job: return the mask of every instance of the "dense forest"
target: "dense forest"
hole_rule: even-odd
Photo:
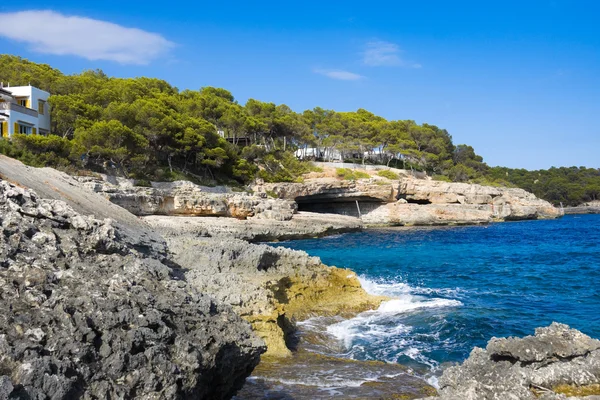
[[[0,140],[0,151],[35,166],[51,166],[68,170],[85,170],[114,173],[143,180],[190,179],[203,182],[247,183],[256,178],[272,181],[293,181],[312,168],[310,163],[298,160],[295,151],[306,155],[306,148],[315,149],[311,154],[326,161],[333,156],[356,163],[375,163],[425,171],[436,179],[521,187],[556,204],[573,205],[600,198],[600,170],[581,168],[554,168],[544,171],[529,171],[487,166],[470,145],[453,145],[452,136],[444,129],[425,123],[420,125],[410,120],[389,121],[363,109],[352,112],[339,112],[318,107],[298,114],[287,106],[250,99],[243,106],[225,89],[211,87],[181,91],[162,80],[144,77],[127,79],[109,77],[99,70],[67,75],[44,64],[36,64],[16,56],[0,55],[0,81],[16,86],[30,84],[51,93],[52,135],[15,135],[11,141]]]

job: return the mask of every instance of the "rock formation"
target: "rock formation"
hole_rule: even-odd
[[[584,203],[574,207],[564,207],[564,214],[600,214],[600,201],[596,200],[597,201],[592,201]]]
[[[291,330],[294,319],[305,317],[312,313],[334,314],[338,312],[357,312],[376,307],[383,299],[367,295],[352,272],[325,266],[317,258],[309,257],[306,253],[255,245],[232,238],[224,232],[217,233],[215,228],[206,228],[215,238],[203,237],[205,231],[194,222],[222,219],[218,218],[193,218],[189,228],[185,225],[186,217],[153,217],[159,221],[151,221],[156,229],[152,228],[141,219],[108,200],[104,191],[96,192],[82,186],[80,180],[49,168],[39,169],[26,166],[15,160],[0,155],[0,177],[33,188],[48,198],[63,199],[78,212],[112,219],[115,230],[121,233],[120,240],[142,254],[160,255],[174,265],[180,264],[183,270],[180,275],[202,293],[211,295],[223,303],[230,305],[250,323],[267,344],[271,355],[289,355],[286,336]],[[291,229],[288,224],[294,221],[271,221],[282,226],[281,231],[273,228],[270,234],[267,221],[252,217],[253,221],[264,222],[264,230],[252,233],[252,224],[241,230],[240,236],[269,237],[284,232],[295,235],[299,232],[313,237],[316,232],[329,233],[333,230],[362,227],[355,218],[337,216],[342,222],[338,225],[327,220],[326,214],[303,219],[302,213],[298,220],[299,227]],[[332,229],[324,231],[312,221],[321,221],[322,225]],[[237,220],[231,218],[223,218],[230,224]],[[166,237],[169,247],[162,235]]]
[[[281,221],[290,220],[295,210],[295,203],[291,201],[282,201],[263,197],[253,196],[247,193],[239,192],[232,192],[227,188],[223,187],[211,188],[184,181],[153,183],[153,187],[145,187],[133,186],[132,181],[104,176],[104,179],[85,177],[75,178],[85,187],[104,196],[114,203],[139,216],[152,215],[211,216],[231,217],[241,219],[251,217]]]
[[[2,398],[61,399],[86,398],[229,398],[243,383],[245,378],[257,364],[264,347],[247,324],[228,307],[216,302],[185,281],[182,270],[161,253],[139,241],[139,236],[130,236],[111,222],[79,214],[62,201],[41,199],[32,191],[18,187],[5,181],[0,181],[0,355],[0,394]]]
[[[231,237],[251,242],[278,241],[320,237],[334,234],[357,231],[363,229],[363,223],[357,218],[342,215],[299,212],[289,221],[280,221],[254,218],[243,220],[231,218],[203,217],[204,218],[191,217],[147,216],[143,218],[148,224],[165,232],[177,232],[191,234],[201,237]]]
[[[309,179],[302,183],[267,183],[255,186],[253,190],[258,193],[273,193],[282,199],[296,201],[300,210],[336,213],[359,217],[367,225],[429,225],[474,224],[514,220],[554,218],[561,216],[561,211],[550,204],[521,189],[513,188],[500,188],[473,184],[441,182],[404,175],[398,180],[390,180],[373,174],[370,179],[363,179],[356,181],[345,181],[333,178],[321,178]]]
[[[293,345],[289,340],[294,330],[294,321],[317,315],[353,315],[366,310],[376,308],[385,298],[366,294],[353,271],[323,265],[319,258],[309,256],[304,252],[264,245],[257,245],[230,238],[199,238],[184,231],[164,231],[175,261],[186,269],[185,278],[202,292],[208,293],[219,301],[229,305],[240,315],[252,324],[254,330],[267,344],[267,355],[288,356]]]
[[[439,381],[439,388],[440,397],[432,397],[428,400],[471,400],[538,399],[549,400],[568,399],[586,398],[591,400],[600,398],[600,342],[562,324],[554,323],[548,327],[536,329],[535,335],[522,338],[492,338],[485,349],[476,348],[471,352],[470,357],[461,365],[446,369]]]

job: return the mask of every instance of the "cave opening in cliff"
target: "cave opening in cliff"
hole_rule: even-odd
[[[432,204],[430,200],[426,199],[416,199],[406,198],[406,196],[405,195],[401,195],[397,197],[398,200],[403,199],[408,203],[413,204],[425,205]]]
[[[432,204],[431,201],[427,200],[421,200],[407,199],[407,202],[411,204],[415,204],[424,205]]]
[[[359,199],[344,199],[344,201],[325,199],[296,199],[298,206],[298,211],[307,212],[333,214],[345,215],[355,217],[359,217],[368,213],[385,203],[378,201]]]

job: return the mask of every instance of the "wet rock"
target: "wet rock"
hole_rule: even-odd
[[[522,338],[494,338],[490,340],[486,349],[475,348],[468,359],[462,365],[449,368],[445,371],[439,381],[440,387],[440,400],[464,400],[477,399],[486,400],[517,399],[565,399],[570,387],[574,393],[587,391],[576,388],[597,387],[600,382],[600,341],[593,339],[586,335],[563,324],[554,323],[548,327],[536,329],[535,335]],[[598,391],[594,392],[588,390],[587,394],[600,395]]]
[[[226,237],[204,238],[180,231],[169,231],[164,233],[175,261],[186,269],[185,275],[187,280],[204,293],[208,293],[222,303],[230,305],[238,314],[251,323],[255,331],[266,342],[268,349],[267,354],[277,356],[289,356],[291,346],[287,339],[294,329],[294,321],[317,315],[339,315],[352,316],[362,311],[377,308],[384,298],[368,295],[362,288],[355,274],[351,271],[323,265],[319,258],[309,256],[305,252],[254,244]]]
[[[218,303],[186,282],[180,267],[166,257],[159,244],[144,246],[139,234],[131,236],[132,226],[82,215],[61,201],[41,199],[33,192],[0,180],[0,338],[0,398],[63,399],[86,398],[143,398],[162,399],[185,398],[229,398],[243,383],[245,378],[257,364],[264,347],[245,322],[228,307]]]

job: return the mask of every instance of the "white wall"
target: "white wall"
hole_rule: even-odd
[[[40,128],[49,132],[50,130],[50,109],[49,104],[47,101],[50,96],[49,93],[31,86],[20,86],[16,87],[4,87],[4,89],[11,92],[16,97],[28,97],[30,101],[30,108],[34,110],[38,111],[38,100],[42,100],[45,101],[44,112],[43,114],[39,114],[37,118],[27,115],[11,111],[11,118],[9,130],[11,133],[14,126],[14,122],[22,121],[28,123],[33,124],[40,134]]]

